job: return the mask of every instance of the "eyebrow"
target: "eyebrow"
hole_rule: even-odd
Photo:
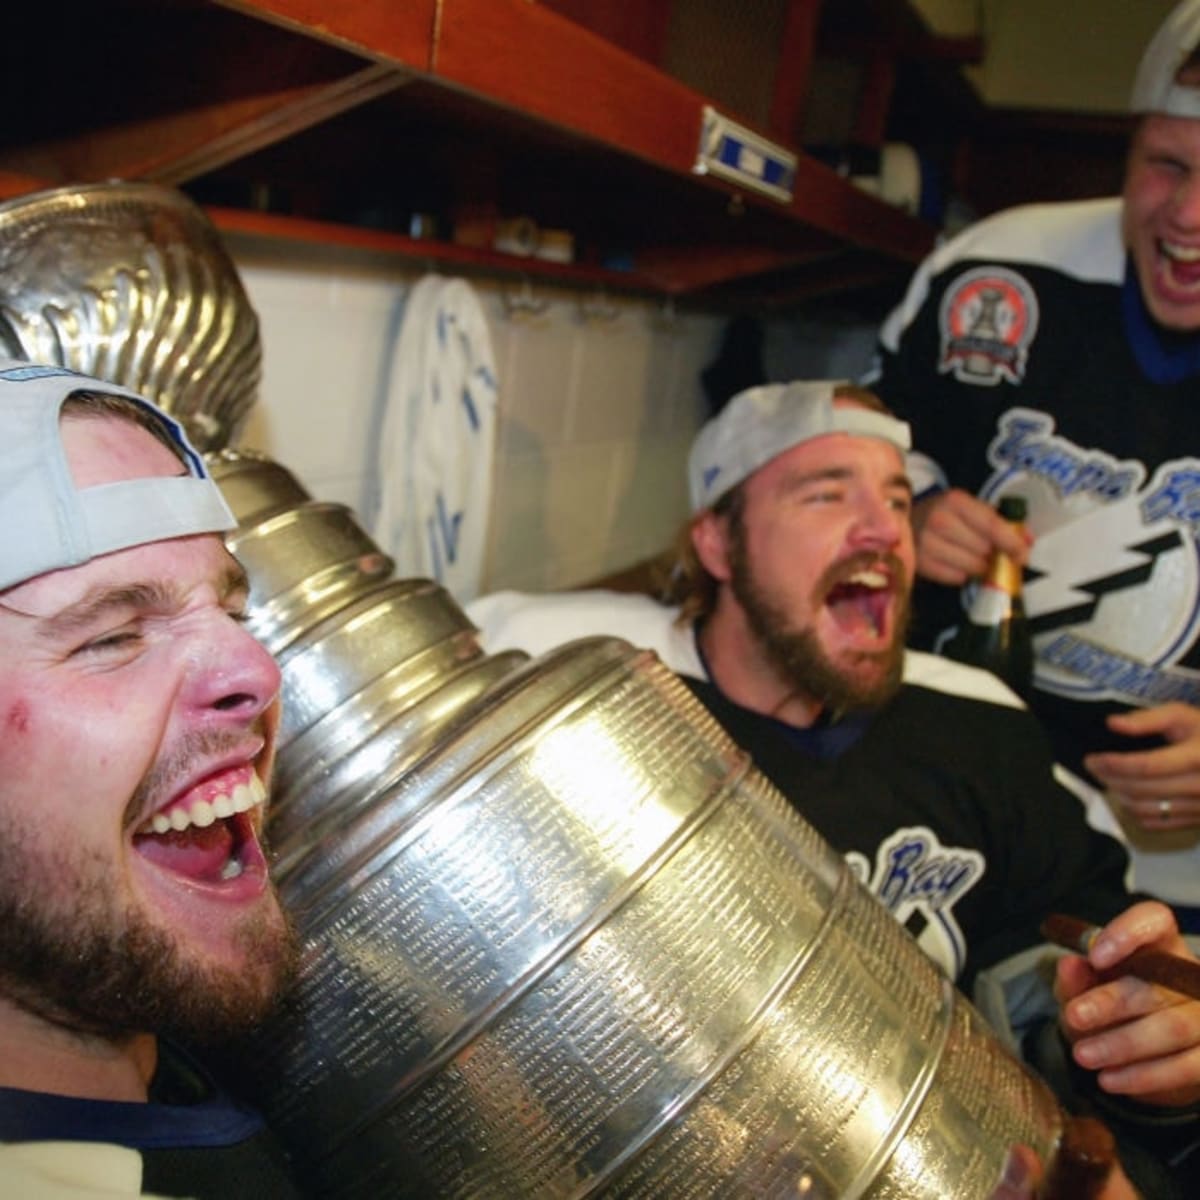
[[[856,472],[852,467],[838,466],[832,466],[786,475],[781,482],[781,490],[788,491],[798,489],[814,483],[825,481],[845,481],[855,478]],[[905,473],[897,472],[885,481],[885,486],[901,488],[911,495],[913,488],[911,481]]]
[[[167,611],[180,607],[184,595],[170,582],[152,581],[133,585],[100,588],[89,592],[77,602],[40,622],[38,636],[46,640],[58,640],[90,627],[109,613],[133,610],[140,612]],[[245,569],[235,562],[222,571],[217,584],[219,598],[223,603],[231,596],[250,591]]]

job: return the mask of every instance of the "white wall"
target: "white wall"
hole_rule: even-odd
[[[483,592],[505,587],[539,590],[575,586],[664,550],[686,514],[685,462],[690,441],[705,412],[698,373],[716,354],[723,319],[713,314],[674,314],[660,302],[533,285],[529,295],[545,309],[535,314],[510,310],[507,300],[527,298],[523,286],[501,280],[473,279],[488,319],[500,380],[499,418]],[[228,243],[260,319],[265,352],[262,395],[239,440],[241,444],[263,450],[288,467],[317,498],[345,502],[359,512],[368,461],[370,416],[386,375],[409,288],[425,269],[390,260],[308,254],[276,244],[229,235]]]
[[[967,72],[985,102],[996,106],[1106,113],[1123,112],[1142,49],[1177,0],[914,0],[914,4],[934,31],[948,35],[982,34],[985,40],[985,62]]]

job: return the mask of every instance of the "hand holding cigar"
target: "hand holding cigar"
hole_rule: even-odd
[[[1193,999],[1200,1000],[1200,963],[1155,949],[1142,948],[1133,951],[1107,973],[1115,976],[1127,974],[1164,987]],[[1101,928],[1078,918],[1061,914],[1050,914],[1041,925],[1041,933],[1051,942],[1086,956]]]
[[[1160,1107],[1175,1108],[1200,1102],[1200,964],[1190,952],[1171,911],[1158,901],[1140,900],[1100,929],[1073,916],[1051,915],[1041,924],[1042,935],[1081,956],[1065,956],[1056,965],[1054,991],[1060,1007],[1059,1023],[1076,1063],[1092,1073],[1100,1090]]]

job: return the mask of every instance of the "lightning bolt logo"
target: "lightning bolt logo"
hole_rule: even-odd
[[[1143,583],[1150,578],[1159,556],[1183,544],[1177,525],[1163,520],[1148,528],[1143,521],[1137,494],[1114,504],[1099,507],[1038,532],[1028,569],[1025,600],[1034,633],[1092,620],[1102,597]]]
[[[1159,556],[1171,550],[1181,547],[1183,542],[1177,530],[1163,534],[1119,551],[1129,562],[1128,566],[1073,584],[1062,583],[1061,606],[1038,614],[1030,619],[1031,632],[1035,635],[1091,621],[1101,600],[1105,595],[1142,584],[1149,579]],[[1047,578],[1031,567],[1026,571],[1027,588],[1038,578]]]
[[[1026,571],[1025,605],[1035,639],[1037,686],[1065,696],[1120,696],[1135,703],[1153,703],[1184,686],[1195,689],[1197,672],[1187,665],[1200,635],[1200,459],[1182,458],[1159,463],[1151,480],[1143,462],[1081,447],[1054,433],[1054,418],[1035,410],[1012,408],[1001,417],[987,455],[996,471],[979,493],[987,500],[1011,492],[1026,495],[1035,539]]]

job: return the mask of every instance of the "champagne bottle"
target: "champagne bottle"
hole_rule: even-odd
[[[943,649],[946,656],[991,671],[1023,698],[1028,698],[1032,680],[1033,656],[1031,636],[1023,602],[1021,567],[1007,555],[998,551],[993,556],[984,579],[980,581],[965,618]],[[1024,523],[1027,503],[1023,497],[1008,495],[999,500],[998,511],[1003,518],[1018,527]]]

